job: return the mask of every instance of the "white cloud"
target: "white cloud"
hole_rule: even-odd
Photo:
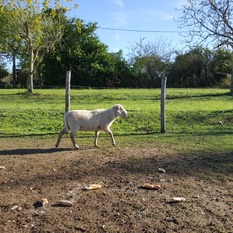
[[[156,10],[154,9],[149,9],[147,8],[142,11],[143,16],[144,14],[144,19],[149,22],[157,22],[159,20],[164,20],[166,21],[173,20],[174,16],[174,15],[168,12]]]
[[[121,8],[125,7],[124,6],[124,4],[123,0],[112,0],[114,4],[115,4]]]

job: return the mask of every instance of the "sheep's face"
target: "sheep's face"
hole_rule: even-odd
[[[127,117],[128,115],[127,111],[126,111],[122,105],[118,104],[114,106],[114,108],[116,112],[116,116],[118,117],[122,116],[120,117]]]

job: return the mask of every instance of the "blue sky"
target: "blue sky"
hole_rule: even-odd
[[[86,22],[96,22],[99,27],[108,28],[154,31],[174,31],[181,30],[177,27],[177,23],[173,20],[179,18],[180,12],[176,10],[180,7],[187,1],[183,0],[112,0],[74,0],[73,3],[76,3],[80,6],[76,10],[69,13],[71,17],[81,18]],[[97,29],[96,32],[102,42],[108,46],[111,53],[122,49],[127,56],[128,49],[142,38],[147,41],[156,43],[158,40],[163,39],[172,43],[172,46],[181,48],[185,45],[181,43],[182,39],[177,33],[147,32],[118,31],[112,30]]]

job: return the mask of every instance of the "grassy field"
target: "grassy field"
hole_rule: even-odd
[[[166,114],[166,134],[160,134],[160,89],[117,89],[93,90],[89,89],[87,90],[71,90],[71,109],[87,109],[108,108],[117,103],[122,104],[129,113],[128,119],[119,119],[113,124],[112,128],[115,135],[119,137],[118,142],[127,144],[141,142],[167,143],[179,150],[187,149],[191,151],[193,147],[208,150],[232,151],[233,131],[233,99],[228,90],[220,89],[167,89]],[[63,126],[63,117],[65,106],[65,90],[58,89],[46,90],[35,90],[34,95],[28,95],[26,91],[21,89],[0,89],[0,137],[23,136],[40,136],[53,137],[60,131]],[[94,133],[91,132],[81,132],[80,135],[84,140]],[[106,134],[101,134],[103,138]]]

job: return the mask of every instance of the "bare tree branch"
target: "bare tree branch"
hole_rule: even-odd
[[[187,4],[183,6],[181,10],[184,14],[178,19],[178,24],[180,28],[188,28],[188,34],[183,34],[188,40],[185,42],[192,42],[197,44],[205,42],[214,43],[215,46],[226,44],[229,45],[233,45],[233,27],[232,23],[233,15],[233,0],[187,0]]]
[[[179,18],[178,23],[180,28],[188,28],[188,33],[182,35],[186,38],[185,42],[190,44],[191,43],[194,45],[199,45],[205,43],[212,44],[212,46],[220,47],[225,46],[229,47],[233,50],[233,0],[187,0],[187,4],[183,6],[180,10],[182,11],[183,15]],[[231,89],[231,93],[233,96],[233,67],[232,70]]]

